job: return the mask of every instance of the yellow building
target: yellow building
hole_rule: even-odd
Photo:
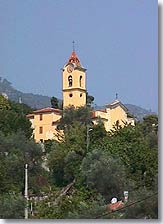
[[[98,110],[94,111],[92,115],[93,115],[93,120],[94,124],[97,124],[99,119],[99,118],[103,121],[106,131],[112,130],[115,125],[119,125],[122,127],[124,127],[125,124],[129,124],[134,125],[134,119],[130,117],[127,116],[128,109],[117,99],[115,101],[110,104],[106,105],[106,108],[103,110]]]
[[[82,67],[82,66],[74,50],[73,51],[65,66],[62,68],[63,86],[62,93],[63,91],[63,109],[71,105],[75,107],[86,106],[86,69]],[[36,142],[43,142],[49,139],[57,139],[62,133],[57,130],[57,126],[59,123],[61,116],[61,110],[52,108],[42,108],[44,109],[37,110],[27,116],[30,120],[32,124],[33,131],[33,135]],[[101,118],[104,124],[106,131],[108,131],[113,128],[113,125],[118,124],[123,127],[125,122],[128,124],[130,123],[134,126],[134,119],[127,117],[127,109],[120,101],[116,99],[113,103],[107,105],[105,110],[97,110],[92,112],[93,116],[93,121],[95,125],[98,121],[98,118]]]
[[[57,130],[57,126],[60,120],[61,116],[61,110],[52,108],[42,108],[44,109],[37,110],[32,113],[33,114],[28,114],[27,116],[30,120],[32,124],[31,126],[33,129],[33,136],[36,142],[43,142],[46,140],[50,139],[54,139],[58,140],[59,136],[63,133],[60,133],[62,132]]]

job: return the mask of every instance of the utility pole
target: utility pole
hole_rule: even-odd
[[[90,128],[90,127],[87,123],[87,130],[86,143],[87,152],[88,152],[89,146],[90,141],[89,132],[93,130],[94,129]]]
[[[28,164],[25,164],[25,189],[24,196],[26,200],[25,211],[23,212],[25,212],[24,216],[25,214],[25,219],[28,219]]]

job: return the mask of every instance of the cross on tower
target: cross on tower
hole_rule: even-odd
[[[75,43],[74,39],[72,43],[73,45],[73,51],[75,51]]]
[[[116,93],[116,101],[118,98],[118,93]]]

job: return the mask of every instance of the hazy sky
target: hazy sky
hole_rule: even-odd
[[[119,99],[124,103],[131,103],[153,111],[157,111],[158,103],[158,36],[157,22],[158,18],[157,0],[0,0],[0,76],[9,80],[15,88],[24,92],[29,92],[62,98],[62,76],[61,69],[68,59],[72,51],[72,41],[75,40],[75,50],[82,64],[87,70],[87,89],[89,93],[95,97],[95,104],[102,105],[112,102],[115,98],[115,94],[118,93]]]

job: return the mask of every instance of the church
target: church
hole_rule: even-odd
[[[63,105],[63,109],[67,107],[72,105],[76,108],[83,106],[86,106],[86,92],[87,94],[86,85],[86,69],[82,66],[80,61],[74,49],[73,50],[67,62],[63,67],[62,72],[62,83]],[[62,132],[57,130],[57,126],[59,123],[61,117],[62,111],[58,109],[53,108],[45,108],[37,110],[32,113],[27,115],[28,119],[31,121],[33,130],[33,136],[36,142],[43,142],[49,139],[55,139],[57,135],[59,136]],[[127,112],[127,108],[116,98],[112,103],[108,104],[104,110],[96,110],[92,111],[92,120],[94,124],[97,124],[99,117],[103,121],[106,131],[108,131],[112,129],[114,125],[120,125],[123,127],[125,123],[129,124],[134,125],[134,119],[128,116]]]

